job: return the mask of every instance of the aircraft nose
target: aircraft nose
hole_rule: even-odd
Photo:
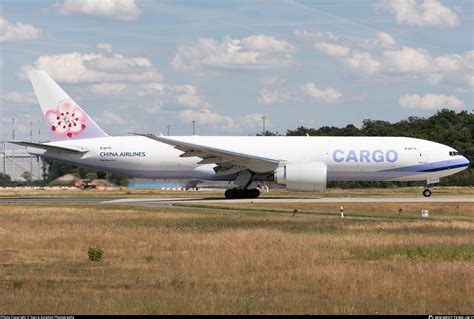
[[[465,160],[466,168],[470,166],[470,162],[467,158],[463,156],[463,158],[464,162]]]

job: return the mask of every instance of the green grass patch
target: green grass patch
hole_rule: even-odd
[[[275,213],[287,215],[292,215],[293,211],[289,209],[266,208],[258,207],[258,204],[255,204],[255,208],[239,207],[235,204],[225,205],[203,204],[184,204],[178,203],[172,205],[176,207],[195,208],[241,212],[256,213]],[[345,218],[369,218],[404,219],[421,219],[420,215],[416,213],[404,213],[401,215],[391,212],[383,212],[353,211],[345,211],[344,214]],[[298,210],[297,215],[331,216],[336,217],[340,217],[340,211],[328,211]],[[435,219],[440,217],[431,217]],[[279,204],[276,202],[275,206]]]
[[[113,224],[117,226],[123,226],[133,228],[141,227],[146,228],[156,228],[160,231],[182,232],[203,233],[211,233],[229,230],[252,230],[259,229],[276,230],[291,233],[337,233],[343,230],[344,223],[341,221],[330,219],[313,220],[293,218],[289,217],[286,219],[277,220],[273,219],[267,219],[263,217],[239,216],[205,216],[197,218],[186,218],[184,215],[182,219],[158,219],[144,217],[139,219],[134,219],[126,218],[114,221]]]
[[[362,248],[352,249],[351,252],[352,258],[364,260],[377,260],[390,259],[399,257],[411,259],[424,259],[450,261],[469,261],[474,260],[474,245],[466,244],[459,245],[449,245],[427,246],[394,246],[379,248]]]

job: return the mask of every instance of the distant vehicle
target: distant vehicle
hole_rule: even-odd
[[[91,179],[82,179],[75,183],[75,185],[76,187],[81,189],[82,190],[89,189],[93,189],[97,188],[97,185],[94,183],[93,183]]]
[[[54,142],[36,143],[24,141],[10,141],[16,144],[32,148],[29,153],[51,159],[59,160],[98,170],[112,172],[128,176],[156,179],[198,179],[220,181],[235,181],[236,188],[227,189],[225,198],[257,198],[260,194],[255,183],[273,181],[291,191],[315,192],[325,190],[327,181],[427,181],[423,195],[427,197],[431,195],[428,185],[439,182],[439,178],[455,174],[469,167],[470,162],[456,150],[449,146],[421,139],[402,137],[382,137],[278,136],[274,137],[258,136],[157,136],[153,134],[136,134],[132,136],[108,136],[86,112],[44,71],[35,70],[28,73]]]

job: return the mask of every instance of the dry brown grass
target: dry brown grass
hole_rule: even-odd
[[[75,313],[167,314],[190,313],[233,314],[256,313],[274,314],[289,313],[339,314],[414,313],[470,313],[474,308],[472,285],[474,281],[474,220],[471,212],[461,219],[453,218],[449,203],[439,214],[443,218],[426,220],[402,217],[390,219],[346,219],[314,214],[301,214],[296,217],[281,213],[160,207],[136,207],[88,204],[74,205],[46,205],[0,204],[0,313]],[[101,262],[88,261],[87,248],[98,244],[105,252]]]
[[[178,197],[224,197],[224,189],[205,190],[195,191],[169,191],[158,189],[146,189],[119,187],[107,190],[88,190],[82,191],[76,188],[59,189],[46,187],[38,189],[24,188],[0,188],[0,198],[3,197],[110,197],[114,198],[121,197],[157,197],[161,196]],[[273,189],[268,193],[262,191],[261,197],[282,197],[305,198],[334,197],[375,196],[395,196],[422,197],[422,187],[403,187],[399,188],[379,188],[347,189],[331,188],[319,193],[289,192],[283,189]],[[474,195],[474,187],[433,187],[433,196],[452,195]]]

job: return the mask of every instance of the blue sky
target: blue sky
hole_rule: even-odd
[[[36,134],[41,114],[26,75],[28,70],[35,68],[44,69],[111,135],[126,134],[131,131],[165,133],[169,124],[173,135],[187,135],[192,133],[192,121],[196,120],[196,133],[202,135],[252,135],[261,130],[261,116],[267,116],[267,129],[281,132],[301,126],[318,127],[325,125],[345,126],[350,123],[360,126],[365,118],[395,121],[411,116],[429,117],[441,108],[472,111],[474,98],[473,1],[409,0],[259,1],[179,1],[101,0],[12,1],[1,0],[0,5],[0,140],[10,139],[11,117],[17,120],[17,138],[28,138],[31,120]],[[42,120],[41,128],[44,133],[48,129]]]

